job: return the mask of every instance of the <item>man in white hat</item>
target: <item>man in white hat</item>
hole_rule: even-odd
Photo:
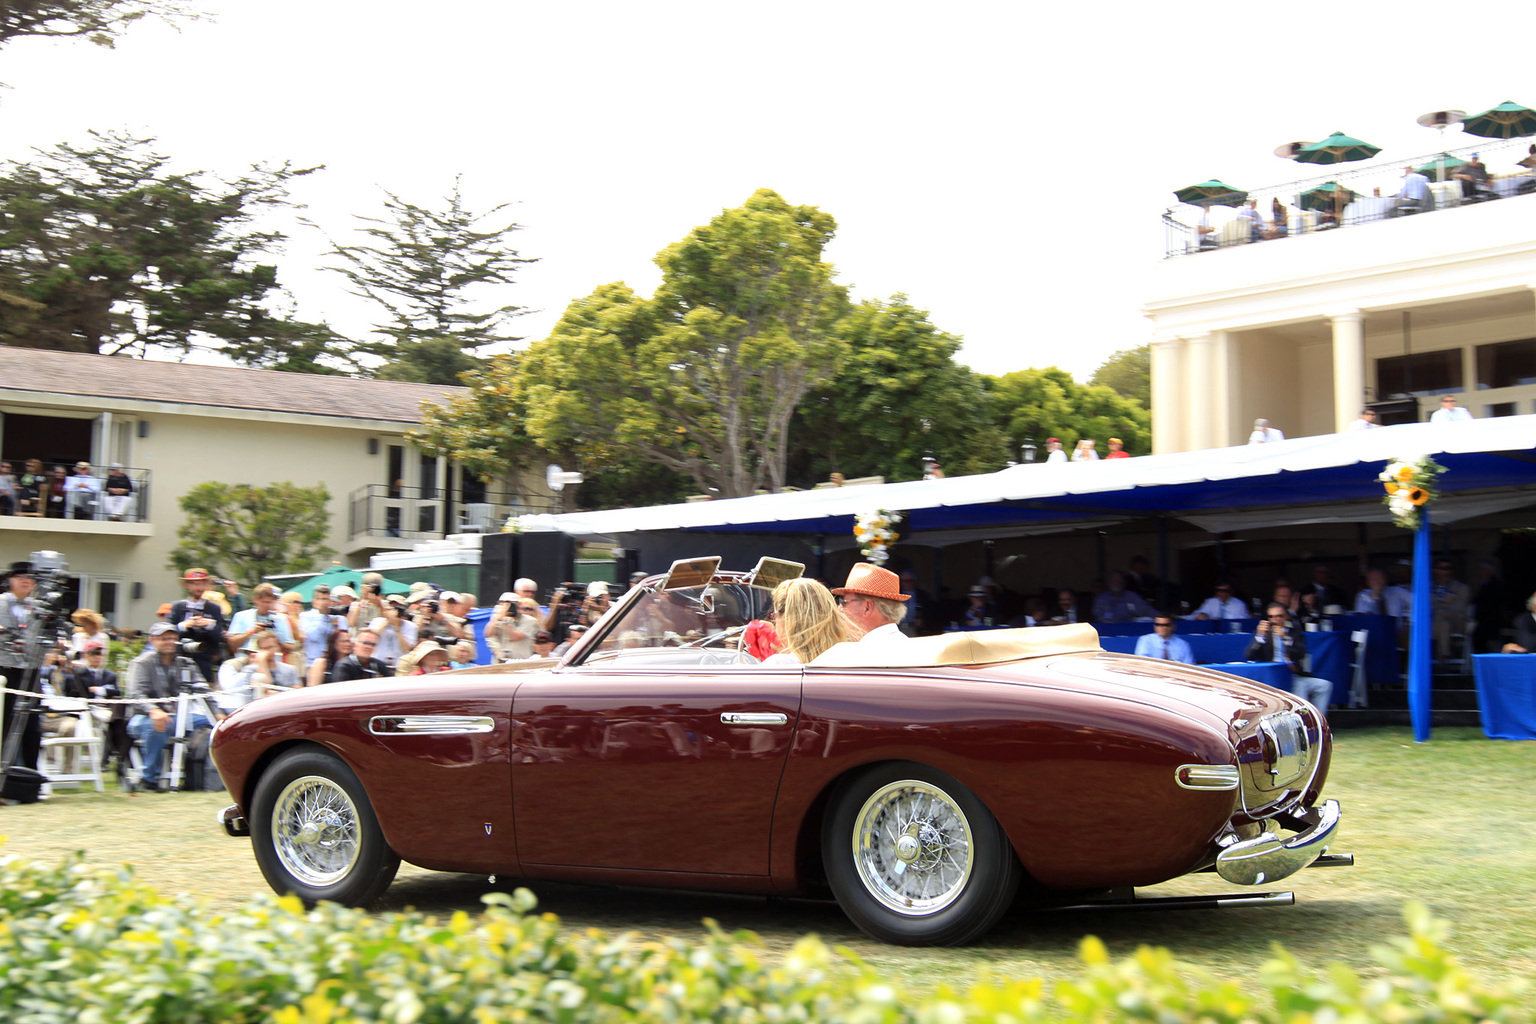
[[[861,641],[906,640],[907,636],[900,631],[898,624],[904,615],[906,603],[911,597],[901,592],[899,577],[893,572],[872,564],[859,562],[852,567],[845,585],[831,591],[839,597],[844,615]]]

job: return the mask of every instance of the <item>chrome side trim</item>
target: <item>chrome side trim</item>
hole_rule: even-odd
[[[1240,784],[1240,769],[1234,765],[1184,764],[1175,769],[1175,782],[1182,788],[1193,790],[1213,790],[1220,791],[1237,789]]]
[[[368,731],[375,735],[439,735],[491,733],[496,725],[492,718],[483,716],[445,715],[384,715],[371,717],[368,721]]]
[[[770,712],[722,712],[720,716],[721,723],[729,725],[781,725],[786,724],[788,719],[786,713]]]
[[[1308,812],[1306,829],[1289,837],[1267,832],[1256,838],[1233,843],[1217,854],[1216,869],[1221,878],[1236,884],[1254,885],[1278,881],[1310,865],[1326,852],[1340,822],[1341,812],[1337,801],[1330,800]]]

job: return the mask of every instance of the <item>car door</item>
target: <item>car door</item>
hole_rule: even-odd
[[[799,668],[719,667],[631,669],[606,666],[565,670],[522,684],[513,703],[512,752],[513,795],[519,857],[522,864],[737,875],[767,875],[773,806],[798,716],[802,673]]]

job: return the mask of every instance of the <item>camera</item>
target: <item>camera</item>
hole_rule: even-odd
[[[195,654],[205,649],[205,643],[194,640],[183,639],[179,641],[179,646],[182,652],[189,655]]]
[[[378,585],[372,584],[362,584],[362,592],[367,595],[377,595],[380,589]]]
[[[436,600],[428,600],[421,602],[421,608],[429,614],[437,615],[440,611],[440,602]]]
[[[269,630],[274,628],[274,620],[269,616],[261,616],[256,619],[255,626],[258,630],[264,629]]]

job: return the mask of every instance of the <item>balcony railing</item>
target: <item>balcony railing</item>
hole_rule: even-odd
[[[46,485],[33,489],[23,488],[20,481],[25,471],[15,473],[15,498],[10,502],[0,495],[0,515],[8,514],[21,519],[34,518],[143,523],[149,522],[151,473],[148,469],[126,468],[121,471],[131,482],[130,493],[123,495],[109,493],[108,474],[99,472],[88,478],[91,482],[83,487],[78,483],[79,477],[71,473],[60,488],[50,476]]]
[[[467,502],[457,493],[450,495],[441,490],[375,484],[356,489],[349,495],[349,539],[372,537],[417,540],[440,538],[449,534],[470,532],[497,533],[510,515],[560,511],[557,502],[504,492],[488,491]]]
[[[1481,202],[1512,198],[1536,190],[1536,179],[1529,170],[1521,171],[1518,162],[1527,155],[1528,139],[1498,140],[1487,139],[1478,144],[1410,158],[1378,159],[1362,164],[1313,165],[1297,163],[1298,167],[1316,167],[1319,173],[1314,177],[1249,191],[1260,218],[1257,224],[1240,218],[1235,209],[1217,206],[1210,210],[1209,225],[1217,230],[1200,238],[1200,209],[1184,204],[1163,211],[1166,258],[1362,225],[1396,216],[1431,212],[1466,203],[1461,182],[1446,174],[1431,174],[1430,199],[1419,209],[1394,211],[1392,198],[1400,189],[1405,165],[1423,169],[1447,157],[1462,162],[1477,152],[1491,173],[1490,196],[1475,200]],[[1302,209],[1303,195],[1327,183],[1335,183],[1354,194],[1339,216],[1334,209]],[[1284,225],[1272,212],[1277,198],[1283,209]]]

